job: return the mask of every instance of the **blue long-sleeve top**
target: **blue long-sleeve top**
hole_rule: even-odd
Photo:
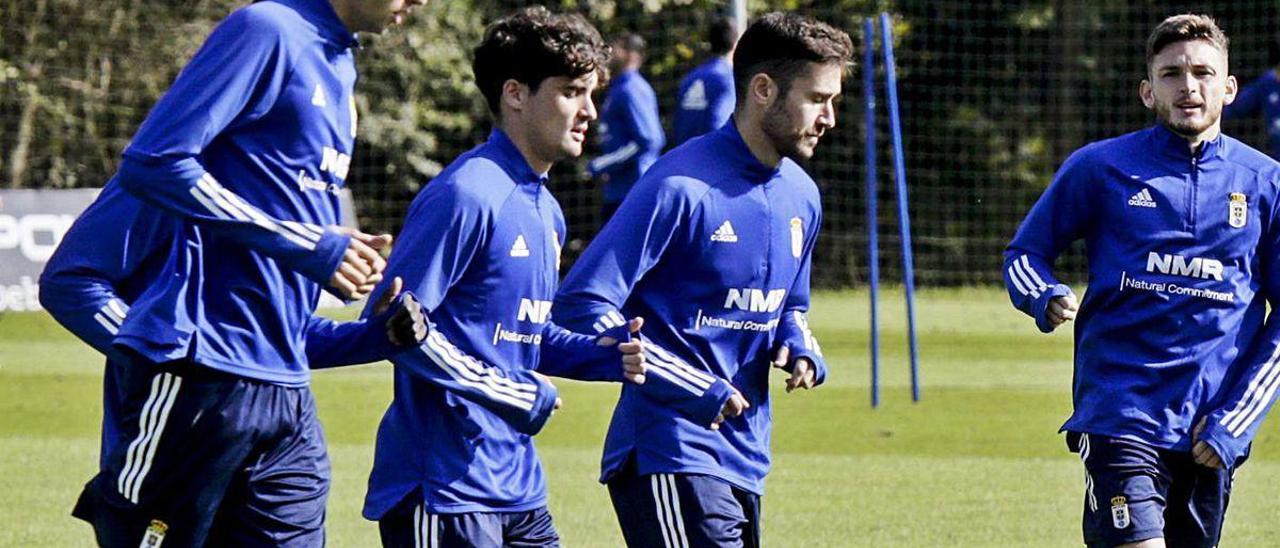
[[[621,361],[616,348],[597,345],[598,336],[572,333],[551,322],[551,302],[557,288],[560,250],[565,238],[565,221],[559,205],[546,186],[546,176],[535,172],[505,133],[495,129],[486,143],[460,156],[422,190],[411,205],[403,230],[389,260],[386,280],[398,277],[417,295],[434,324],[426,342],[393,357],[395,398],[381,422],[363,515],[376,521],[413,491],[420,492],[430,513],[518,512],[546,505],[545,479],[531,438],[547,420],[556,400],[556,390],[533,371],[585,380],[622,381]],[[385,290],[385,282],[371,298]]]
[[[605,482],[632,460],[639,474],[684,473],[712,475],[753,493],[763,494],[763,481],[770,464],[771,411],[768,382],[773,355],[786,345],[793,360],[803,357],[815,362],[818,383],[826,378],[826,364],[807,323],[811,256],[821,220],[820,197],[815,183],[797,164],[786,158],[775,168],[761,164],[752,154],[732,123],[664,155],[642,179],[570,271],[552,309],[558,322],[573,330],[609,328],[621,316],[646,318],[640,338],[644,339],[650,381],[638,386],[625,383],[605,440],[602,477]],[[689,398],[713,403],[698,420],[652,391],[664,378],[683,387]],[[727,396],[729,382],[752,404],[743,416],[726,420],[717,431],[706,427]]]
[[[137,297],[157,281],[167,259],[180,223],[130,195],[115,181],[111,181],[71,226],[43,270],[40,281],[40,303],[65,328],[108,358],[104,376],[104,406],[101,455],[104,460],[121,441],[117,426],[126,394],[122,392],[122,377],[125,360],[111,343]],[[371,362],[389,356],[394,348],[385,335],[385,319],[341,323],[315,316],[307,323],[306,347],[311,367],[331,367]]]
[[[1265,121],[1269,151],[1272,158],[1280,159],[1280,76],[1274,69],[1266,72],[1242,88],[1233,102],[1224,108],[1223,115],[1225,119],[1236,119],[1254,117],[1261,114]]]
[[[674,116],[672,145],[678,146],[691,138],[711,132],[726,124],[733,113],[736,103],[736,97],[731,63],[725,57],[717,56],[701,64],[682,79],[678,89],[678,106]]]
[[[608,87],[601,111],[599,127],[602,154],[589,162],[588,169],[593,176],[604,180],[604,204],[619,204],[638,179],[657,159],[665,145],[665,136],[661,123],[656,95],[652,87],[637,70],[629,70],[616,76]]]
[[[121,186],[140,199],[181,220],[174,246],[156,284],[139,296],[114,341],[155,362],[188,358],[201,365],[239,376],[287,386],[303,386],[310,381],[303,337],[321,291],[342,259],[349,237],[328,228],[339,224],[339,191],[345,184],[356,128],[353,88],[356,78],[352,49],[357,43],[326,0],[264,0],[235,11],[220,23],[149,114],[127,149],[116,178]]]
[[[1202,417],[1210,416],[1204,437],[1230,465],[1242,456],[1275,392],[1273,356],[1280,340],[1280,322],[1266,315],[1266,302],[1280,296],[1280,227],[1277,206],[1280,164],[1235,139],[1221,135],[1192,153],[1188,141],[1160,126],[1088,145],[1070,156],[1026,218],[1005,253],[1004,276],[1014,306],[1033,317],[1042,331],[1051,330],[1046,317],[1049,300],[1071,293],[1052,273],[1053,260],[1074,240],[1085,240],[1090,281],[1075,322],[1074,411],[1062,429],[1130,439],[1170,450],[1190,451],[1194,426]]]

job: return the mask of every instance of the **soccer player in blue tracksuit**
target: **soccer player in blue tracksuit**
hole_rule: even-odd
[[[41,277],[40,298],[43,307],[61,324],[86,343],[108,357],[104,373],[103,427],[99,465],[105,466],[111,453],[123,440],[121,419],[127,402],[125,357],[111,343],[132,303],[148,287],[154,284],[165,262],[178,223],[172,218],[143,204],[111,180],[91,206],[77,218],[46,265]],[[340,323],[321,317],[313,317],[306,328],[305,347],[311,369],[373,362],[390,356],[400,345],[421,338],[414,330],[423,328],[421,318],[416,318],[408,300],[393,308],[391,304],[399,295],[389,291],[378,306],[379,316],[366,320]]]
[[[1074,412],[1062,427],[1087,469],[1082,535],[1089,546],[1214,546],[1218,543],[1234,472],[1244,461],[1249,443],[1275,393],[1275,356],[1280,329],[1275,313],[1265,319],[1267,302],[1280,305],[1280,163],[1220,132],[1220,111],[1236,94],[1236,82],[1228,73],[1227,39],[1209,17],[1180,14],[1160,23],[1147,41],[1148,78],[1141,83],[1141,99],[1160,121],[1155,127],[1085,146],[1070,156],[1027,217],[1005,253],[1004,274],[1012,301],[1046,333],[1075,318]],[[1061,251],[1078,238],[1086,242],[1090,285],[1078,312],[1074,293],[1054,276],[1051,266]]]
[[[1270,46],[1269,61],[1273,68],[1260,75],[1257,79],[1242,87],[1233,102],[1224,108],[1223,119],[1251,118],[1261,114],[1265,121],[1271,158],[1280,159],[1280,37],[1276,37]]]
[[[733,114],[735,103],[735,95],[731,57],[737,37],[737,31],[732,21],[724,18],[717,18],[708,27],[707,36],[711,57],[688,74],[681,80],[677,95],[678,105],[674,116],[672,145],[678,146],[691,138],[711,132],[723,126]]]
[[[265,0],[236,11],[221,22],[145,120],[126,151],[115,180],[124,190],[178,219],[168,256],[153,285],[142,290],[121,322],[112,345],[124,362],[121,441],[82,494],[74,515],[93,523],[99,543],[111,546],[147,544],[312,545],[321,544],[330,468],[310,389],[305,335],[323,285],[347,297],[365,296],[380,279],[383,264],[375,249],[390,240],[339,229],[337,194],[347,174],[356,128],[353,92],[355,32],[379,30],[401,19],[418,0],[372,3],[355,0]]]
[[[473,68],[477,85],[486,99],[496,123],[488,141],[458,158],[420,192],[411,206],[400,239],[389,260],[388,275],[402,277],[436,323],[424,344],[395,356],[395,397],[380,426],[363,515],[378,522],[385,546],[556,546],[560,541],[547,507],[545,479],[531,439],[559,403],[550,384],[533,373],[535,366],[547,373],[591,380],[623,380],[621,358],[639,366],[639,343],[613,344],[604,337],[571,333],[550,322],[551,300],[557,287],[560,250],[565,238],[565,218],[547,186],[547,173],[556,160],[580,155],[589,123],[597,115],[590,96],[607,64],[608,50],[598,32],[579,15],[557,15],[539,6],[514,13],[491,24],[474,54]],[[461,399],[417,373],[423,369],[449,370],[456,383],[477,387],[491,402],[489,409]],[[504,374],[480,376],[476,370],[489,364]]]
[[[821,220],[819,192],[814,182],[795,161],[810,158],[821,136],[836,123],[833,102],[840,93],[842,76],[853,49],[848,35],[827,25],[794,14],[771,13],[757,20],[744,34],[733,57],[738,103],[733,120],[715,132],[694,139],[663,156],[640,180],[619,210],[570,271],[552,309],[557,321],[572,329],[605,328],[621,315],[645,317],[643,336],[649,382],[667,375],[686,381],[691,392],[707,379],[731,383],[738,393],[705,394],[723,407],[724,421],[716,431],[644,392],[645,386],[624,385],[605,441],[602,480],[607,484],[626,542],[631,546],[759,546],[760,500],[770,463],[771,408],[768,385],[771,364],[791,372],[786,389],[809,388],[823,382],[827,369],[807,324],[811,257]]]
[[[659,117],[659,111],[655,91],[639,72],[644,60],[645,41],[637,35],[626,34],[613,41],[613,78],[609,85],[602,105],[599,128],[601,154],[588,164],[589,173],[603,185],[602,222],[607,222],[639,177],[655,162],[665,145],[665,136]]]

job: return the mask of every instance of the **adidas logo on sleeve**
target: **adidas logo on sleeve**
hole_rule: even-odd
[[[736,243],[738,239],[733,227],[729,220],[726,220],[720,227],[715,230],[711,237],[711,241],[715,242],[730,243]]]
[[[1148,189],[1145,188],[1132,196],[1128,201],[1128,205],[1136,207],[1154,208],[1158,206],[1153,199]]]

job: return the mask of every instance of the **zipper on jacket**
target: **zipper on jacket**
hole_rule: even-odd
[[[1198,152],[1193,152],[1191,164],[1191,174],[1190,197],[1187,210],[1188,217],[1187,222],[1189,231],[1195,232],[1196,228],[1196,220],[1198,193],[1198,170],[1199,172]]]
[[[542,247],[541,259],[544,266],[548,264],[555,266],[555,258],[547,256],[554,253],[556,243],[549,241],[554,235],[549,236],[547,223],[542,211],[542,192],[543,182],[539,182],[536,186],[532,199],[535,213],[542,236],[541,248]],[[547,268],[540,268],[538,277],[541,287],[549,289],[555,287],[546,273]],[[558,278],[560,272],[556,271],[550,276]],[[554,295],[554,288],[549,291]]]

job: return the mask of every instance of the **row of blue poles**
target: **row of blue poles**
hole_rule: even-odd
[[[873,408],[880,405],[880,381],[878,311],[879,275],[879,247],[877,212],[877,149],[875,71],[875,20],[867,17],[864,22],[864,107],[866,134],[865,146],[866,184],[870,309],[871,404]],[[910,353],[910,378],[913,403],[920,401],[920,392],[914,298],[914,274],[903,149],[891,20],[888,13],[880,13],[881,41],[886,77],[885,83],[893,150],[894,170],[898,207],[898,217],[903,260],[903,270]]]

